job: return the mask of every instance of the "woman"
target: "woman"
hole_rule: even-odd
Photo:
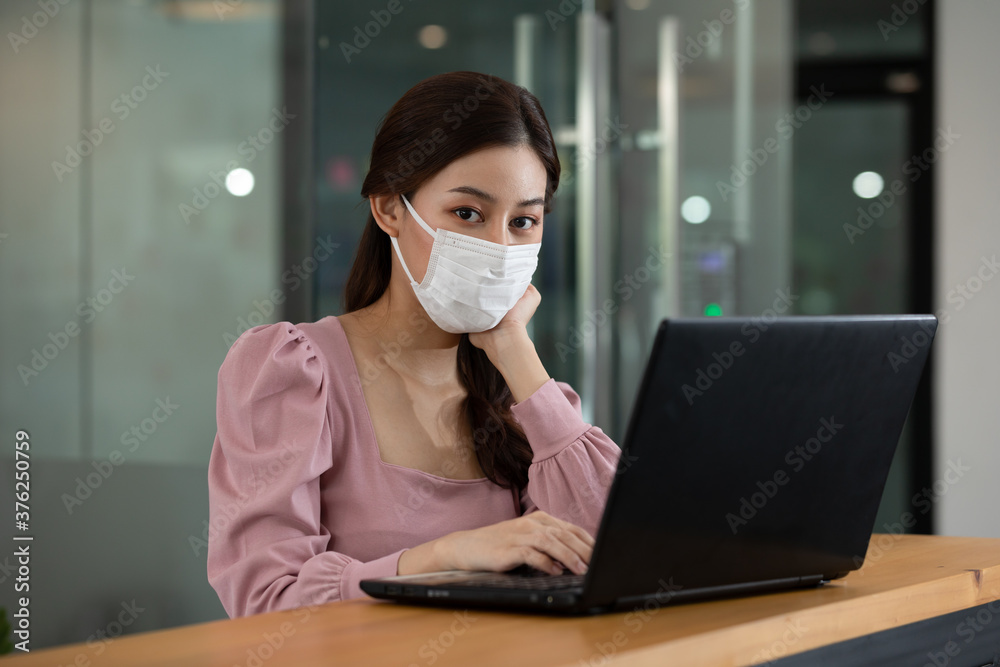
[[[577,393],[548,376],[525,329],[541,298],[530,282],[542,236],[542,221],[558,183],[560,169],[550,129],[536,98],[521,87],[477,73],[457,72],[432,77],[416,85],[391,108],[377,132],[362,193],[370,202],[370,213],[346,287],[346,314],[297,325],[285,322],[255,327],[236,340],[220,369],[217,408],[218,430],[209,466],[210,514],[208,577],[230,617],[359,597],[361,579],[453,569],[504,571],[523,564],[555,573],[584,573],[620,450],[601,430],[583,422]]]

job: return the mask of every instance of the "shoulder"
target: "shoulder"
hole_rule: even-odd
[[[224,385],[252,388],[256,394],[267,394],[287,388],[293,384],[316,384],[321,382],[324,372],[324,364],[319,349],[307,333],[307,326],[284,321],[253,327],[239,336],[228,352],[219,372],[220,387]]]
[[[252,328],[240,335],[230,349],[219,371],[216,410],[218,432],[213,455],[234,469],[244,482],[258,489],[263,476],[274,472],[262,467],[277,457],[284,457],[286,449],[297,456],[303,451],[314,452],[305,461],[315,463],[328,462],[329,447],[321,442],[329,436],[330,417],[327,409],[330,399],[325,363],[318,348],[303,326],[283,321]],[[316,452],[328,458],[315,458]]]

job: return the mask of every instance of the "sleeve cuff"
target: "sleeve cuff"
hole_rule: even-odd
[[[345,600],[368,596],[360,587],[360,580],[397,575],[398,561],[402,553],[409,550],[405,548],[396,552],[368,562],[353,561],[344,568],[341,578],[341,599]]]
[[[583,421],[579,406],[579,399],[573,404],[556,381],[551,378],[523,402],[512,405],[511,410],[523,429],[533,452],[532,464],[551,457],[577,440],[590,429],[590,425]]]

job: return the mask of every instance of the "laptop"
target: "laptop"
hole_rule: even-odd
[[[553,575],[524,565],[504,573],[451,571],[361,580],[361,589],[372,597],[410,603],[577,614],[592,614],[630,609],[648,604],[760,593],[821,585],[862,566],[891,463],[937,327],[937,319],[929,315],[871,316],[793,316],[778,318],[685,318],[664,320],[659,326],[639,388],[586,573]]]

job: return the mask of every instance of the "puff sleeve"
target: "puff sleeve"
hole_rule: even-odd
[[[327,549],[332,537],[321,521],[320,476],[333,465],[331,430],[327,406],[329,385],[319,352],[300,329],[287,322],[251,328],[233,344],[218,374],[217,430],[208,469],[210,519],[207,564],[208,578],[230,618],[363,596],[358,583],[362,578],[395,575],[401,550],[366,563]]]
[[[595,536],[622,450],[601,429],[583,421],[579,395],[567,384],[550,379],[528,398],[512,406],[512,412],[522,427],[533,451],[533,460],[528,470],[529,482],[520,496],[524,515],[539,508],[551,515],[579,526]]]

